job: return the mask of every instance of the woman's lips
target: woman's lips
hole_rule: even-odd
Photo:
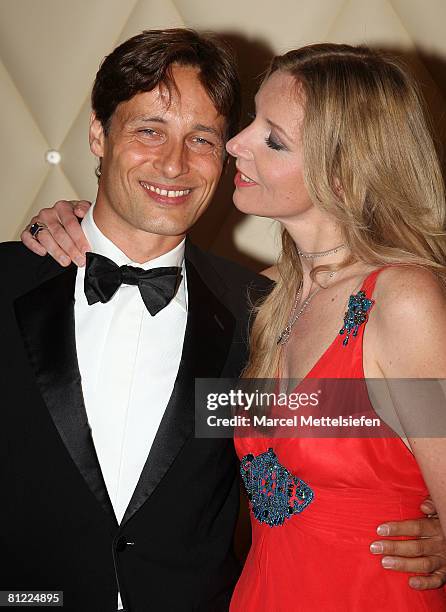
[[[237,171],[235,176],[234,179],[234,183],[237,188],[246,187],[252,187],[257,185],[257,183],[239,171]]]

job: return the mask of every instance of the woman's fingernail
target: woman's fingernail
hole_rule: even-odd
[[[390,529],[388,525],[385,524],[383,525],[378,526],[377,531],[378,535],[387,536],[390,534]]]
[[[374,554],[382,554],[383,552],[383,544],[379,542],[373,542],[370,546],[370,551]]]
[[[75,262],[77,266],[82,267],[84,266],[86,262],[84,257],[80,256],[81,257],[76,257]]]
[[[382,566],[385,568],[394,568],[396,564],[395,559],[394,559],[390,557],[383,557],[382,562]]]
[[[66,266],[70,264],[71,260],[66,256],[61,256],[60,261],[61,265]]]

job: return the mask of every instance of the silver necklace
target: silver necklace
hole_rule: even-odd
[[[345,244],[341,244],[336,247],[333,248],[325,251],[317,252],[304,252],[298,249],[298,254],[302,257],[308,259],[313,259],[321,257],[324,257],[333,254],[335,254],[346,246]]]
[[[307,297],[307,299],[303,302],[302,306],[298,312],[296,312],[298,303],[302,293],[303,283],[301,282],[296,293],[294,304],[287,324],[280,334],[276,344],[285,345],[290,338],[293,326],[304,312],[312,300],[321,290],[327,287],[318,286],[315,291]],[[329,275],[329,280],[333,278],[337,271],[332,271]]]

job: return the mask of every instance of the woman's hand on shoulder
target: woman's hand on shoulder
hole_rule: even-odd
[[[62,200],[57,202],[50,208],[41,209],[37,215],[33,217],[28,225],[21,234],[21,239],[25,246],[38,255],[43,256],[49,253],[61,266],[68,266],[72,261],[79,266],[85,265],[85,254],[90,248],[79,222],[87,213],[91,205],[89,201],[70,201]],[[34,239],[29,230],[32,224],[36,222],[45,226]]]

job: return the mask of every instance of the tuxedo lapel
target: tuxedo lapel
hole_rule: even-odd
[[[112,516],[115,522],[113,509],[107,492],[94,446],[84,404],[76,350],[74,312],[74,290],[76,274],[76,268],[72,266],[16,300],[15,311],[27,354],[35,375],[38,387],[61,438],[68,452],[91,490],[105,511]]]
[[[186,441],[194,433],[194,394],[195,378],[215,378],[219,377],[225,363],[235,330],[235,318],[211,290],[198,271],[198,262],[192,263],[188,258],[186,249],[186,268],[188,295],[188,316],[182,354],[178,373],[171,396],[141,475],[122,522],[128,521],[154,491],[174,461]],[[218,292],[222,293],[223,288],[220,284]]]

